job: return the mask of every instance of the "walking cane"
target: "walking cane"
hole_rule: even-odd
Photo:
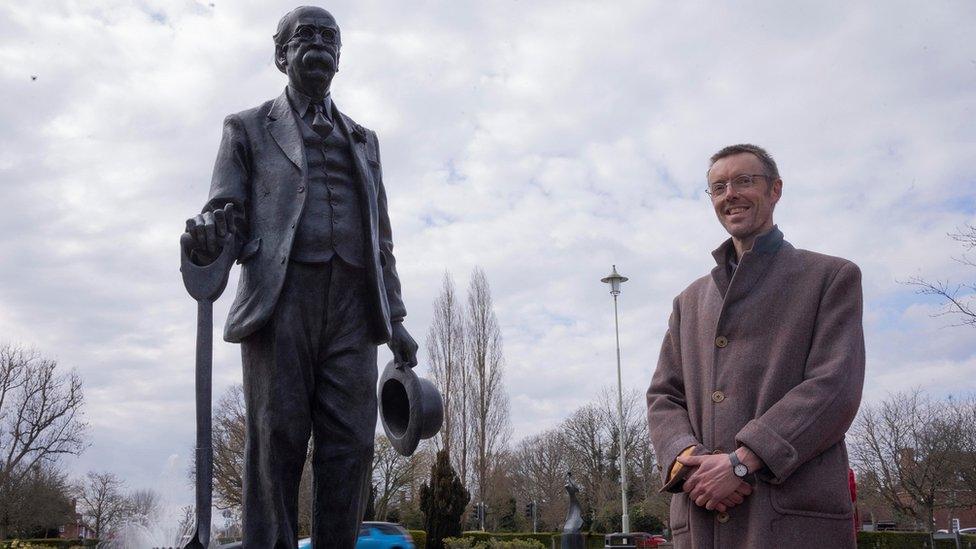
[[[228,231],[224,238],[221,252],[215,261],[205,266],[198,266],[190,260],[189,251],[192,238],[187,232],[181,238],[181,271],[184,284],[191,297],[197,301],[198,313],[195,366],[196,416],[196,478],[196,527],[192,537],[183,549],[206,549],[210,542],[213,456],[212,439],[212,391],[213,303],[221,294],[226,286],[231,266],[237,255],[237,240],[233,232]]]

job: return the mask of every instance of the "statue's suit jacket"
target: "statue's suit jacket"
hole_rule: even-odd
[[[304,145],[296,117],[284,92],[277,98],[252,109],[228,116],[224,121],[223,134],[213,174],[209,198],[205,210],[211,210],[232,202],[244,212],[246,223],[244,241],[238,259],[242,267],[238,290],[225,326],[224,339],[230,342],[239,342],[260,328],[270,319],[282,288],[295,233],[302,215],[307,197],[308,173]],[[369,295],[369,319],[378,344],[389,341],[391,333],[391,322],[401,321],[405,315],[393,253],[392,235],[376,134],[357,124],[337,109],[333,104],[335,131],[345,131],[350,144],[363,219],[365,276]]]

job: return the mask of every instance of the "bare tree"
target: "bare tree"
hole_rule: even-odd
[[[410,456],[403,456],[396,451],[385,436],[377,435],[374,445],[375,449],[372,467],[372,479],[375,492],[375,520],[386,521],[393,507],[407,497],[411,487],[422,482],[425,474],[431,464],[430,448],[423,447]]]
[[[538,505],[537,515],[540,530],[557,530],[565,516],[568,503],[564,493],[565,474],[570,469],[567,438],[557,429],[551,429],[540,434],[524,439],[515,447],[513,469],[517,480],[514,491],[516,498],[524,504],[533,501]]]
[[[620,509],[619,421],[616,404],[616,389],[607,387],[601,392],[596,402],[587,404],[576,410],[559,428],[566,438],[566,452],[568,463],[580,485],[582,501],[602,528],[610,528],[619,517]],[[632,502],[644,501],[644,508],[664,517],[666,500],[657,493],[658,480],[656,459],[650,446],[645,406],[641,391],[629,390],[623,394],[623,409],[627,465],[630,477],[628,496]]]
[[[123,493],[124,483],[114,473],[93,471],[88,473],[77,487],[77,497],[81,513],[86,525],[92,529],[96,538],[100,538],[112,532],[130,512],[129,502]]]
[[[233,385],[221,396],[214,410],[213,425],[213,470],[214,504],[217,509],[240,509],[242,502],[242,482],[245,453],[246,417],[242,385]]]
[[[965,449],[960,446],[965,426],[956,408],[946,402],[934,401],[918,390],[906,393],[894,394],[878,405],[863,407],[852,429],[853,441],[851,452],[854,463],[863,477],[896,512],[912,517],[930,531],[934,526],[934,511],[937,506],[960,504],[956,499],[959,480],[958,461]]]
[[[474,469],[478,500],[487,500],[488,475],[496,454],[506,446],[510,432],[508,397],[504,386],[502,337],[495,313],[487,276],[478,266],[473,272],[469,286],[466,329],[470,374],[471,413],[474,437]]]
[[[938,296],[943,301],[944,309],[936,316],[949,316],[959,319],[959,325],[964,325],[976,327],[976,283],[963,283],[953,284],[946,280],[926,280],[920,277],[912,277],[906,283],[917,287],[918,294]],[[962,243],[965,249],[970,251],[976,248],[976,225],[967,224],[960,231],[947,235],[952,239]],[[976,261],[964,254],[960,257],[955,258],[956,262],[976,268]]]
[[[128,499],[128,507],[127,511],[130,518],[134,521],[147,526],[158,520],[163,509],[160,495],[155,491],[151,489],[138,489],[129,494]]]
[[[63,374],[57,371],[57,362],[40,356],[35,350],[3,343],[0,347],[0,534],[4,534],[4,518],[10,511],[7,504],[14,500],[12,490],[41,465],[54,462],[64,454],[80,454],[86,446],[84,439],[86,426],[82,419],[83,394],[80,377],[73,371]]]
[[[181,538],[179,545],[182,546],[185,542],[189,540],[190,535],[193,533],[196,522],[195,506],[191,505],[181,507],[180,512],[180,517],[177,526],[177,532],[180,534]]]
[[[56,529],[72,518],[71,491],[63,473],[56,469],[55,465],[42,462],[33,468],[14,485],[8,493],[9,498],[3,502],[6,512],[1,520],[0,531],[4,532],[0,539],[4,539],[8,536],[19,537],[30,537],[40,530]]]
[[[426,346],[434,379],[444,399],[444,423],[441,430],[440,445],[449,450],[453,463],[463,482],[467,473],[467,448],[470,437],[467,409],[469,385],[467,378],[464,316],[461,303],[457,297],[453,280],[449,273],[445,271],[440,294],[434,302],[433,318],[426,339]]]
[[[956,461],[956,468],[959,474],[959,478],[962,488],[976,499],[976,396],[952,402],[956,414],[962,426],[959,440],[960,452]]]
[[[213,473],[214,507],[239,513],[242,505],[242,484],[245,456],[246,422],[246,410],[242,385],[233,385],[228,388],[218,401],[214,408],[213,425]],[[303,533],[309,532],[311,523],[312,483],[311,452],[309,451],[304,464],[299,491],[299,527]],[[192,466],[189,475],[192,479],[195,473]]]

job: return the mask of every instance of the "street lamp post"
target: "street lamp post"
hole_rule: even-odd
[[[617,297],[620,293],[620,285],[629,279],[617,273],[615,265],[613,265],[611,273],[600,281],[610,285],[610,291],[614,301],[614,311],[617,365],[618,391],[619,451],[621,478],[622,524],[622,533],[629,534],[629,517],[627,491],[628,485],[626,463],[625,436],[625,426],[623,416],[622,393],[622,385],[619,338],[619,323],[617,311]]]

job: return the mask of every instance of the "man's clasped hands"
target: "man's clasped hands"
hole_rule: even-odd
[[[734,474],[729,454],[714,454],[679,456],[676,460],[689,469],[682,489],[695,504],[708,510],[715,510],[722,512],[742,503],[752,492],[752,486]],[[750,473],[757,471],[763,467],[762,462],[755,453],[745,447],[741,447],[735,451],[740,461],[746,465]]]

